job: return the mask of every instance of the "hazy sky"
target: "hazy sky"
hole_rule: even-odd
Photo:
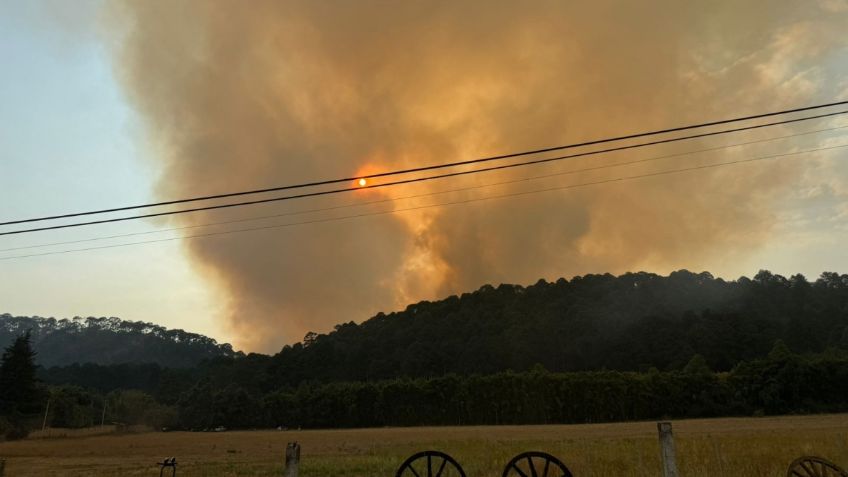
[[[267,186],[455,160],[848,98],[848,1],[792,2],[547,2],[432,2],[323,4],[311,2],[230,3],[226,2],[14,2],[0,0],[0,206],[0,220]],[[325,199],[13,237],[0,237],[0,257],[145,240],[394,209],[382,216],[224,236],[0,261],[0,313],[49,316],[117,316],[201,332],[251,350],[271,351],[301,338],[306,330],[327,331],[334,324],[404,307],[409,302],[473,290],[485,283],[526,283],[578,274],[646,270],[664,274],[676,269],[705,270],[732,280],[764,268],[786,275],[848,270],[845,243],[848,217],[848,155],[842,150],[645,180],[409,212],[396,209],[578,183],[675,168],[848,143],[845,129],[652,163],[378,205],[246,223],[23,250],[10,248],[268,215],[480,185],[606,163],[700,149],[848,124],[847,118],[512,172]]]
[[[144,143],[136,121],[114,78],[108,50],[97,33],[99,4],[91,2],[58,3],[2,1],[0,5],[0,62],[4,65],[0,80],[0,160],[0,218],[9,219],[96,208],[108,204],[131,204],[153,200],[152,183],[156,176],[155,163],[144,159]],[[120,248],[32,259],[4,261],[0,264],[0,311],[14,314],[62,317],[85,316],[116,316],[132,320],[150,321],[224,338],[212,294],[191,269],[177,242],[131,248]],[[85,238],[106,234],[153,230],[152,224],[139,222],[115,227],[19,237],[2,237],[1,249]],[[42,251],[41,249],[0,252],[0,256]]]

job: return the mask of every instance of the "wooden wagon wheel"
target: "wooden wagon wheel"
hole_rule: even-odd
[[[787,473],[787,477],[848,477],[848,473],[837,465],[825,459],[812,456],[804,456],[792,462]]]
[[[524,477],[574,477],[571,473],[561,461],[552,455],[542,452],[525,452],[516,456],[508,463],[503,472],[503,477],[517,476]]]
[[[415,454],[408,458],[399,468],[395,477],[413,476],[418,477],[466,477],[464,471],[458,462],[450,456],[444,453],[437,451],[424,451]]]

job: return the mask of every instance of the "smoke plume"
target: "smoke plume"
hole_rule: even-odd
[[[210,194],[453,161],[806,104],[838,95],[826,62],[844,35],[845,5],[839,1],[807,2],[554,1],[250,2],[151,0],[108,5],[105,17],[113,37],[116,69],[130,99],[144,120],[155,158],[162,170],[156,191],[163,199]],[[797,162],[788,159],[596,186],[185,241],[186,252],[219,291],[236,344],[251,350],[274,351],[310,330],[325,331],[340,322],[364,320],[373,313],[502,282],[521,283],[585,273],[686,268],[715,270],[728,266],[766,241],[774,222],[772,206],[797,174]],[[182,215],[172,219],[177,225],[192,225],[424,194],[770,136],[774,131],[515,170],[233,210]],[[783,151],[796,146],[784,142],[490,187],[261,221],[265,225],[400,209],[580,183]],[[256,224],[249,223],[211,228],[215,231]]]

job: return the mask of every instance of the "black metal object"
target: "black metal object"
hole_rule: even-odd
[[[512,459],[506,466],[503,473],[503,477],[510,477],[514,476],[523,477],[574,477],[568,469],[559,459],[547,453],[534,451],[519,454]]]
[[[407,459],[399,468],[395,477],[415,476],[416,477],[450,477],[455,476],[462,477],[466,477],[465,472],[457,461],[449,455],[439,451],[428,450],[414,454]]]
[[[848,477],[848,473],[843,469],[834,463],[822,458],[813,456],[804,456],[797,459],[791,463],[787,472],[787,477]]]
[[[163,477],[165,468],[171,468],[172,472],[171,476],[174,477],[176,474],[176,469],[177,463],[175,457],[169,459],[167,458],[162,461],[164,462],[158,462],[157,465],[161,467],[160,472],[160,477]]]

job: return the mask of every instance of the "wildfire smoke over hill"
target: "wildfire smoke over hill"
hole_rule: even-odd
[[[238,3],[149,1],[109,4],[105,20],[116,37],[115,64],[130,99],[144,119],[162,172],[157,189],[162,198],[193,196],[452,161],[799,105],[836,95],[827,61],[844,40],[845,4],[838,2],[712,2],[708,5],[681,2],[622,2],[535,2],[516,9],[514,2],[420,2],[386,3],[252,2],[249,9]],[[787,161],[640,181],[461,206],[423,209],[378,217],[187,241],[188,254],[222,294],[237,347],[268,351],[339,322],[476,287],[483,283],[518,282],[598,271],[726,268],[767,241],[775,220],[772,207],[799,175],[797,164]],[[485,184],[532,173],[514,171],[384,190],[360,191],[351,196],[236,211],[189,214],[172,219],[181,226]],[[543,185],[596,180],[671,167],[667,162],[547,180]],[[706,163],[720,156],[786,151],[786,142],[686,159]],[[439,202],[433,196],[364,207],[367,212]],[[540,173],[629,158],[633,155],[576,161],[533,171]],[[654,155],[696,148],[690,143],[643,153]],[[487,189],[450,194],[451,200],[484,196]],[[491,189],[499,193],[526,190],[522,183]]]

